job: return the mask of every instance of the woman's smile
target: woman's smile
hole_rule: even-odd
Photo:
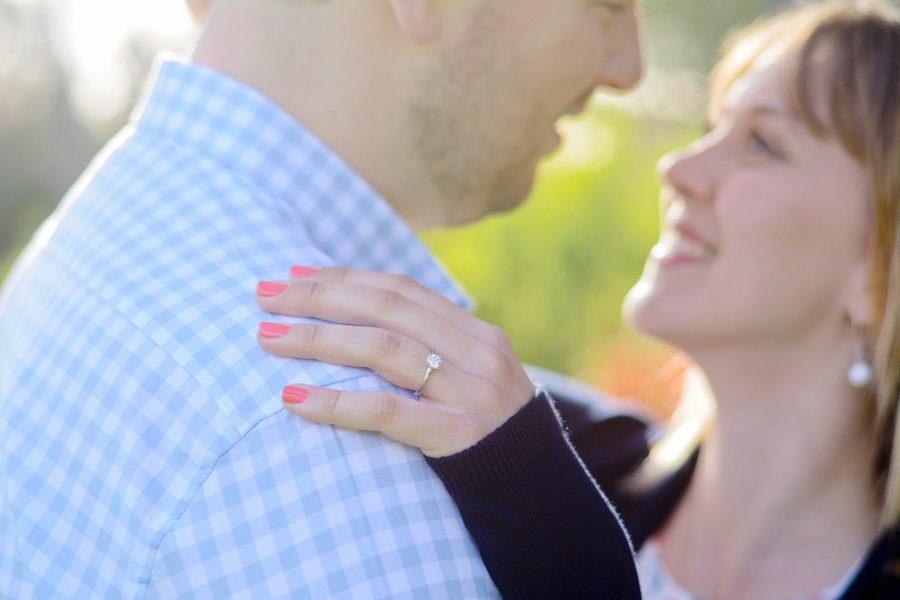
[[[660,267],[671,267],[683,265],[707,264],[716,257],[716,248],[709,243],[702,239],[686,226],[676,226],[665,231],[660,240],[652,249],[650,255],[651,259],[658,263]]]

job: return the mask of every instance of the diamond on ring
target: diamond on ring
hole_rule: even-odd
[[[425,359],[426,369],[421,383],[414,393],[415,397],[420,397],[433,372],[441,367],[443,360],[441,356],[431,350]]]
[[[426,358],[426,364],[428,368],[435,369],[439,369],[441,365],[443,360],[441,356],[433,352],[431,352]]]

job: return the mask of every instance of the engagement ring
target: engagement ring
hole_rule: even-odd
[[[440,368],[443,361],[442,357],[435,352],[431,351],[427,356],[425,360],[426,366],[426,370],[421,383],[414,393],[415,397],[420,397],[424,388],[431,376],[433,371],[437,370]]]

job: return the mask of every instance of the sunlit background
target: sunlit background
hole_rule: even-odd
[[[780,4],[771,0],[646,0],[643,4],[649,60],[648,75],[638,92],[622,99],[598,96],[584,116],[567,122],[563,149],[543,165],[534,193],[523,209],[461,230],[429,234],[425,239],[478,302],[478,314],[506,328],[522,360],[568,373],[620,395],[638,398],[665,413],[671,401],[669,351],[639,339],[623,327],[620,316],[621,299],[639,274],[644,257],[657,235],[655,161],[665,152],[687,142],[701,130],[705,77],[723,33]],[[103,144],[124,122],[157,51],[189,52],[195,31],[181,0],[0,0],[0,280],[33,232]]]

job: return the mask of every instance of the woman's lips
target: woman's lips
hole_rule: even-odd
[[[664,233],[659,242],[652,249],[650,255],[652,259],[666,266],[690,263],[694,264],[708,262],[716,257],[716,249],[710,244],[703,240],[691,230],[684,226],[675,226]]]

